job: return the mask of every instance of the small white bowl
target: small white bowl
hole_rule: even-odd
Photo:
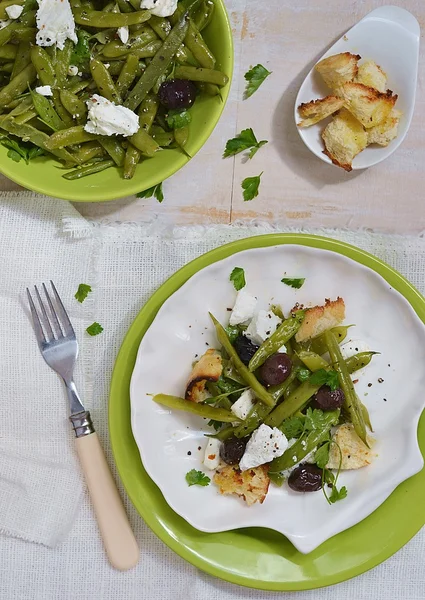
[[[403,141],[408,131],[414,110],[418,70],[420,31],[419,23],[411,13],[404,9],[394,6],[383,6],[369,13],[342,37],[324,54],[322,58],[347,51],[361,56],[363,60],[373,59],[388,75],[388,88],[398,95],[397,107],[403,114],[399,126],[398,136],[386,147],[370,146],[356,156],[353,162],[353,170],[364,169],[379,163],[392,154]],[[297,107],[302,103],[321,98],[332,93],[313,68],[302,84],[296,99],[294,115],[296,124],[301,120]],[[322,121],[308,128],[297,128],[304,143],[315,155],[329,164],[333,163],[323,152],[324,146],[321,134],[327,121]]]

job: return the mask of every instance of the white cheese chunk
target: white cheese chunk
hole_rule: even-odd
[[[161,17],[167,17],[173,15],[177,8],[178,0],[141,0],[140,8],[150,10],[153,15]]]
[[[0,30],[8,26],[11,22],[11,20],[0,20]]]
[[[88,120],[84,127],[85,130],[90,133],[109,136],[115,135],[130,136],[137,132],[139,128],[139,120],[137,115],[129,109],[120,105],[116,105],[105,98],[95,94],[87,101],[88,111]]]
[[[117,32],[118,36],[123,44],[125,44],[128,42],[129,36],[129,28],[128,26],[118,27]]]
[[[287,353],[287,347],[284,345],[279,348],[278,353]]]
[[[68,69],[68,75],[71,76],[76,76],[78,73],[78,67],[74,65],[70,65]]]
[[[19,5],[15,4],[16,5],[11,5],[5,8],[5,11],[10,19],[18,19],[23,11],[23,7]]]
[[[252,319],[245,333],[246,336],[255,344],[260,345],[275,332],[279,324],[283,321],[271,311],[260,310],[258,314]]]
[[[340,348],[343,358],[347,359],[361,352],[369,352],[370,350],[369,346],[364,342],[360,340],[352,340],[348,342],[341,345]]]
[[[76,44],[78,40],[75,30],[75,23],[70,5],[69,0],[38,0],[39,6],[36,15],[36,22],[38,31],[36,37],[36,43],[40,46],[51,46],[55,45],[62,50],[67,39],[71,40]]]
[[[275,458],[282,456],[288,446],[288,441],[285,435],[277,428],[271,428],[263,423],[252,435],[248,442],[239,466],[242,471],[262,465],[270,462]]]
[[[249,389],[244,391],[238,400],[232,405],[231,410],[235,416],[242,420],[245,420],[248,414],[254,405],[255,403],[255,396],[251,389]]]
[[[218,468],[220,461],[220,454],[221,441],[217,439],[213,438],[209,438],[205,451],[205,454],[203,463],[205,467],[211,470],[214,470]]]
[[[233,310],[230,316],[229,323],[231,325],[237,325],[245,322],[249,320],[253,317],[257,303],[257,298],[248,292],[243,288],[238,292]]]
[[[43,96],[52,96],[52,90],[50,85],[47,85],[43,86],[39,86],[35,88],[35,92]]]

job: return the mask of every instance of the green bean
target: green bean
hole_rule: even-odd
[[[327,352],[327,348],[324,337],[324,334],[322,334],[317,337],[302,343],[301,346],[303,349],[312,351],[321,356]],[[346,338],[348,333],[348,329],[352,326],[339,326],[331,329],[337,338],[339,344],[343,342]]]
[[[97,141],[92,141],[82,144],[78,151],[74,155],[78,157],[80,163],[83,164],[95,158],[104,156],[104,151]]]
[[[174,138],[177,144],[183,149],[185,148],[189,135],[189,128],[190,127],[187,126],[180,128],[174,130]]]
[[[157,96],[150,94],[144,100],[140,105],[138,110],[139,120],[139,124],[140,128],[149,133],[153,124],[155,118],[159,107],[159,101]]]
[[[48,135],[27,124],[21,125],[17,124],[13,118],[8,117],[4,119],[0,120],[0,127],[8,132],[34,144],[39,147],[49,151],[50,153],[68,163],[74,164],[79,161],[65,149],[50,149],[46,146],[49,139]]]
[[[213,84],[220,86],[225,86],[229,80],[227,76],[220,71],[206,68],[186,66],[177,66],[175,72],[175,77],[179,79],[185,79],[193,81],[203,82]]]
[[[267,417],[264,422],[271,427],[278,427],[287,418],[293,415],[297,410],[301,410],[304,406],[319,389],[321,385],[310,384],[308,381],[303,383],[283,402],[276,407]]]
[[[174,142],[174,136],[173,132],[167,132],[163,131],[165,132],[158,132],[154,134],[152,134],[152,137],[155,141],[160,147],[166,147],[170,145]]]
[[[338,410],[324,412],[323,417],[323,427],[320,429],[315,429],[303,435],[292,445],[287,449],[281,457],[275,459],[270,463],[269,470],[274,473],[284,471],[292,467],[300,462],[318,446],[329,439],[331,427],[338,423],[340,411]]]
[[[66,127],[62,120],[54,109],[49,99],[35,92],[31,91],[31,95],[33,102],[34,107],[41,120],[49,126],[53,131],[57,131],[65,128]]]
[[[150,58],[155,56],[157,52],[161,49],[163,44],[160,40],[156,40],[158,41],[154,41],[139,49],[134,50],[134,54],[140,59],[145,58]]]
[[[206,437],[211,438],[219,439],[220,441],[224,441],[229,438],[233,436],[234,430],[232,426],[231,425],[227,425],[222,429],[221,430],[214,434],[205,434]]]
[[[0,4],[0,20],[8,20],[9,18],[8,13],[7,15],[6,8],[7,8],[13,5],[19,5],[21,6],[24,2],[24,0],[3,0]]]
[[[37,116],[37,111],[33,107],[26,111],[26,112],[22,113],[15,118],[15,123],[19,125],[26,123],[27,123]]]
[[[125,44],[118,40],[113,40],[111,41],[103,47],[102,52],[103,56],[107,58],[114,58],[123,57],[130,54],[139,49],[143,48],[151,42],[158,41],[155,35],[151,32],[147,31],[142,34],[133,40],[130,38],[129,42]]]
[[[201,7],[194,16],[193,20],[196,27],[201,33],[209,24],[213,16],[215,6],[213,0],[206,0]]]
[[[103,171],[115,165],[114,160],[106,160],[84,167],[75,169],[63,175],[64,178],[68,180],[74,180]]]
[[[11,39],[15,29],[13,23],[12,23],[0,30],[0,46],[5,44],[9,42],[10,38]]]
[[[64,89],[60,91],[60,99],[62,104],[67,111],[72,117],[76,119],[78,124],[83,124],[86,122],[87,108],[85,102],[79,99],[77,95],[68,90]]]
[[[0,71],[4,73],[7,73],[11,74],[13,70],[14,63],[12,62],[8,63],[0,64]]]
[[[371,361],[374,355],[380,354],[376,352],[367,351],[369,352],[361,352],[354,355],[345,360],[346,365],[350,373],[352,373],[370,364]]]
[[[184,39],[184,44],[191,52],[194,57],[201,66],[210,69],[214,68],[216,61],[214,56],[206,44],[201,34],[191,18],[187,33]],[[182,14],[184,9],[183,7],[179,7],[170,18],[170,21],[173,25]]]
[[[62,50],[57,49],[55,64],[55,69],[57,82],[59,86],[65,86],[68,76],[68,72],[70,64],[71,57],[73,50],[73,43],[71,40],[67,39]]]
[[[188,15],[186,12],[173,28],[152,60],[127,98],[125,105],[128,109],[135,110],[144,99],[160,77],[167,72],[170,65],[186,34],[189,25],[188,20]]]
[[[344,393],[345,398],[344,402],[344,406],[348,413],[354,426],[355,431],[361,440],[368,446],[366,431],[366,426],[360,401],[354,389],[354,386],[349,371],[341,353],[336,337],[330,330],[324,333],[328,349],[335,371],[338,373],[340,385]]]
[[[30,64],[31,60],[30,53],[30,49],[26,42],[20,42],[18,46],[17,52],[15,60],[13,69],[11,75],[11,80],[18,74],[27,66]]]
[[[217,338],[220,343],[229,356],[244,382],[251,388],[255,395],[260,401],[269,406],[274,406],[275,402],[272,396],[261,384],[257,379],[254,374],[250,372],[244,363],[240,359],[235,349],[231,343],[227,335],[225,330],[210,312],[209,314],[214,324],[216,331]]]
[[[6,106],[17,96],[26,91],[29,84],[32,84],[36,77],[36,71],[33,65],[31,64],[26,67],[4,87],[0,90],[0,106]]]
[[[32,99],[30,95],[18,101],[18,104],[10,111],[8,116],[12,116],[14,117],[21,114],[25,112],[31,107],[32,107]]]
[[[116,85],[117,92],[123,97],[126,95],[133,82],[135,78],[139,62],[137,57],[133,54],[127,55],[127,57],[123,67],[120,72]]]
[[[90,62],[90,69],[94,80],[97,86],[100,95],[117,104],[122,104],[122,100],[120,96],[109,72],[102,62],[96,59],[92,59]]]
[[[373,430],[370,418],[369,412],[366,406],[362,403],[361,404],[361,411],[366,425],[369,429],[372,433],[373,431]]]
[[[63,105],[60,97],[60,93],[58,89],[53,89],[53,101],[56,111],[61,119],[67,127],[73,127],[74,123],[68,112]]]
[[[47,52],[42,48],[38,46],[33,46],[31,49],[31,59],[34,66],[37,72],[38,77],[42,85],[47,85],[54,86],[56,82],[56,76],[54,67],[52,62]]]
[[[125,154],[123,174],[124,179],[129,179],[133,178],[135,173],[136,169],[141,157],[141,152],[131,144],[129,143],[128,147]]]
[[[305,350],[301,350],[297,352],[297,355],[300,359],[310,371],[315,371],[324,368],[324,369],[329,368],[329,363],[325,360],[319,355],[314,352]]]
[[[87,10],[84,8],[75,8],[73,12],[75,21],[77,24],[90,27],[90,26],[94,26],[97,28],[116,28],[138,24],[142,23],[150,19],[150,11],[145,10],[129,13],[110,13],[101,11]]]
[[[120,10],[123,13],[133,12],[132,9],[127,0],[117,0],[117,3]]]
[[[29,28],[35,28],[36,26],[36,10],[32,10],[27,12],[24,14],[23,12],[19,20],[22,25],[24,25]]]
[[[37,28],[33,27],[28,27],[23,25],[17,24],[13,24],[9,26],[13,28],[12,29],[13,40],[17,42],[25,41],[28,42],[35,43],[35,39],[37,31]]]
[[[99,142],[107,153],[114,161],[117,166],[122,166],[124,163],[125,151],[120,143],[116,138],[110,137],[99,137]]]
[[[50,150],[94,140],[97,139],[97,135],[89,133],[84,130],[84,126],[80,125],[56,132],[49,137],[45,147]]]
[[[0,60],[14,60],[17,54],[17,46],[12,44],[6,44],[2,46],[0,46]]]
[[[70,81],[67,86],[67,89],[72,93],[77,94],[84,90],[89,85],[89,81],[85,81],[73,80],[75,81]]]
[[[149,21],[149,25],[160,39],[164,40],[171,31],[171,25],[168,19],[152,15]]]
[[[136,147],[144,156],[152,157],[159,148],[158,143],[144,130],[140,128],[136,133],[129,138],[130,143]]]
[[[252,372],[261,366],[269,357],[277,352],[287,341],[293,337],[300,327],[305,314],[301,310],[300,312],[284,321],[276,330],[260,347],[251,359],[249,365],[249,370]]]
[[[153,397],[153,400],[157,403],[172,409],[185,411],[199,416],[217,421],[231,423],[239,420],[231,411],[221,408],[216,408],[207,404],[197,403],[174,396],[159,394]]]
[[[232,362],[230,361],[223,361],[224,363],[223,372],[223,376],[236,382],[240,384],[243,384],[244,382],[234,367]]]

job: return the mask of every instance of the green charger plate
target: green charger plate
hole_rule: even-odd
[[[95,202],[108,201],[131,195],[150,188],[165,180],[187,164],[190,158],[177,148],[159,152],[152,158],[145,160],[138,165],[135,176],[130,180],[124,180],[118,169],[112,168],[79,180],[69,181],[62,177],[64,172],[59,162],[47,157],[41,157],[26,165],[24,161],[17,163],[7,157],[7,149],[0,144],[0,172],[17,183],[31,190],[50,196],[77,202]],[[186,147],[188,153],[192,158],[206,142],[218,122],[228,97],[233,71],[233,42],[231,28],[223,0],[215,0],[215,11],[211,21],[203,33],[204,38],[217,60],[216,68],[223,71],[229,78],[229,82],[221,91],[221,96],[198,98],[191,110],[192,118],[189,137]]]
[[[353,246],[323,237],[298,234],[272,234],[239,240],[216,249],[189,263],[166,281],[144,306],[127,333],[116,361],[112,379],[109,407],[109,427],[113,452],[122,481],[136,509],[159,538],[182,557],[205,572],[236,584],[265,590],[288,591],[316,588],[341,582],[373,568],[395,553],[415,535],[425,523],[423,500],[425,496],[425,470],[401,484],[379,508],[362,522],[332,538],[308,555],[300,554],[282,534],[267,529],[253,528],[210,534],[201,532],[193,528],[167,505],[160,491],[145,472],[131,431],[129,386],[139,344],[162,304],[192,276],[208,265],[246,249],[284,244],[296,244],[329,250],[346,256],[374,270],[407,299],[420,318],[425,322],[425,300],[417,290],[396,271],[375,257]],[[419,424],[418,433],[422,454],[425,454],[425,418],[423,413]]]

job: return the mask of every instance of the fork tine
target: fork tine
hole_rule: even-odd
[[[53,281],[50,281],[51,286],[55,297],[61,322],[64,329],[66,335],[75,335],[73,327],[66,310],[57,291]]]
[[[56,311],[49,294],[45,284],[44,283],[42,284],[45,295],[49,305],[50,309],[51,316],[58,339],[59,338],[63,337],[63,334],[61,326],[58,319]]]
[[[46,340],[41,324],[38,313],[37,311],[30,292],[28,288],[26,288],[29,303],[32,317],[34,330],[39,344],[46,342]]]
[[[45,332],[48,339],[47,341],[51,341],[55,338],[45,307],[38,290],[37,286],[34,286],[35,290],[42,313],[42,317],[41,322]]]

